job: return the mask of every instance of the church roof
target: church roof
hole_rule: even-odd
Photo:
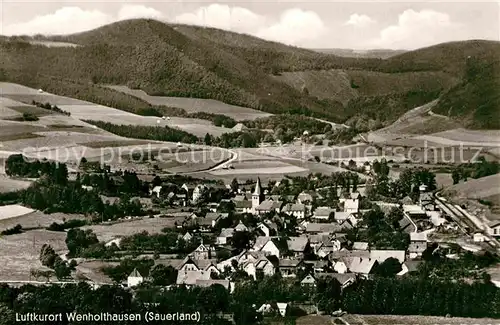
[[[253,194],[254,195],[260,195],[262,194],[262,190],[260,178],[258,178],[257,181]]]

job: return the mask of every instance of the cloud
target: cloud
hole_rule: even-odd
[[[258,31],[255,35],[264,39],[282,42],[291,45],[302,45],[307,46],[307,44],[319,39],[324,36],[326,29],[325,25],[319,16],[314,11],[306,11],[299,9],[291,9],[284,12],[281,16],[278,22],[275,23]]]
[[[96,28],[110,22],[110,17],[102,12],[95,10],[84,10],[78,7],[64,7],[51,14],[36,17],[29,21],[5,26],[3,29],[3,35],[16,35],[51,34],[67,34],[79,32]]]
[[[145,18],[156,19],[158,20],[163,19],[163,14],[159,11],[153,8],[140,5],[124,5],[119,11],[117,16],[118,20],[122,20],[138,18]]]
[[[116,21],[135,18],[149,18],[160,19],[164,16],[155,9],[140,5],[123,5],[116,16],[106,14],[97,10],[84,10],[75,6],[61,8],[50,14],[38,16],[29,21],[5,26],[1,32],[5,35],[26,35],[43,34],[47,35],[64,34],[69,34],[91,30]]]
[[[265,17],[259,15],[245,8],[239,7],[231,7],[227,5],[215,4],[210,4],[212,5],[201,7],[193,12],[181,14],[174,18],[174,22],[178,23],[210,27],[223,29],[231,31],[249,33],[255,32],[258,27],[265,23]]]
[[[350,15],[349,20],[343,25],[351,25],[357,27],[363,28],[368,26],[376,22],[375,20],[368,16],[363,14],[359,14],[355,13],[355,14]]]
[[[410,9],[405,11],[399,15],[398,23],[387,27],[380,31],[380,36],[376,39],[371,41],[371,46],[390,48],[413,49],[427,46],[443,42],[455,40],[459,40],[462,33],[461,29],[461,25],[453,22],[448,14],[443,13],[431,10],[427,10],[415,11]]]

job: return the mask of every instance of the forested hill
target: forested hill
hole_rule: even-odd
[[[16,82],[55,93],[105,103],[116,103],[139,106],[147,104],[124,95],[100,88],[99,84],[119,84],[142,89],[152,95],[174,96],[217,99],[230,104],[250,107],[273,113],[294,113],[319,117],[338,122],[370,121],[385,125],[393,121],[406,111],[456,89],[466,79],[467,57],[471,57],[479,64],[486,64],[500,56],[500,43],[481,41],[450,43],[397,55],[387,59],[359,58],[342,57],[266,41],[250,36],[209,28],[166,24],[152,20],[139,19],[118,22],[95,30],[63,37],[50,37],[51,41],[71,42],[82,46],[51,48],[39,45],[32,45],[23,38],[0,39],[0,78],[6,81]],[[492,109],[499,109],[496,98],[483,109],[489,111],[476,114],[474,103],[453,112],[452,116],[467,117],[466,124],[481,128],[493,126],[480,121]],[[310,74],[310,82],[298,74],[303,72]],[[322,86],[329,86],[322,93],[316,91]],[[324,76],[325,72],[332,73],[334,77]]]

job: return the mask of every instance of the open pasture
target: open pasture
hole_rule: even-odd
[[[33,230],[17,234],[0,237],[0,255],[2,259],[2,266],[0,266],[0,281],[26,281],[30,280],[30,274],[32,269],[44,269],[39,259],[40,250],[43,244],[50,244],[57,254],[65,252],[67,248],[65,242],[66,232],[54,232],[43,230]]]
[[[0,230],[4,230],[15,226],[19,224],[25,229],[37,229],[49,227],[54,222],[58,223],[62,223],[65,221],[77,219],[85,219],[85,216],[77,214],[69,214],[61,213],[45,214],[40,211],[35,211],[31,212],[18,216],[5,219],[0,219]]]
[[[468,181],[453,185],[447,188],[444,192],[445,195],[449,195],[457,198],[480,199],[488,200],[493,197],[498,197],[500,194],[500,174],[493,175],[477,179],[469,179]]]
[[[141,90],[131,89],[125,86],[107,86],[110,88],[142,99],[153,105],[183,108],[187,113],[203,112],[226,115],[238,121],[247,120],[253,120],[258,118],[270,116],[271,114],[263,112],[250,108],[226,104],[220,101],[209,99],[204,99],[175,97],[151,96]]]
[[[290,174],[299,173],[307,171],[307,169],[280,161],[264,160],[256,160],[252,161],[236,162],[232,164],[234,169],[220,169],[212,171],[211,174],[219,176],[222,175],[246,175],[253,174],[257,175],[268,174],[284,174],[282,175]]]
[[[151,234],[157,233],[161,233],[161,230],[166,227],[171,228],[175,227],[175,221],[182,222],[185,217],[171,217],[163,218],[157,217],[153,218],[145,217],[129,220],[122,220],[122,221],[110,224],[104,224],[85,226],[81,229],[91,229],[97,236],[100,241],[107,242],[117,238],[129,236],[145,231]]]

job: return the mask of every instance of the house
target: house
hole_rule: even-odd
[[[369,245],[368,242],[354,242],[352,248],[354,250],[364,250],[364,251],[368,250]]]
[[[259,215],[263,215],[271,212],[278,213],[281,211],[281,206],[282,208],[284,202],[280,201],[265,200],[259,204],[254,210],[255,210],[255,214]]]
[[[214,248],[208,245],[204,245],[202,242],[191,254],[195,260],[197,260],[206,259],[204,260],[210,259],[215,252]]]
[[[416,258],[417,256],[421,256],[423,252],[427,249],[427,233],[423,232],[418,233],[414,232],[416,233],[410,233],[410,244],[408,250],[411,259],[412,258]]]
[[[350,198],[345,199],[341,199],[341,203],[343,200],[344,206],[344,212],[354,213],[358,213],[359,211],[359,193],[352,193]]]
[[[252,201],[244,200],[233,200],[233,201],[235,205],[235,210],[236,212],[241,214],[244,213],[251,213],[253,212],[252,207]]]
[[[183,271],[178,271],[176,283],[178,285],[195,286],[198,280],[210,280],[211,278],[211,272],[206,271],[202,270],[185,270]]]
[[[190,242],[193,238],[193,236],[188,232],[187,232],[183,235],[179,235],[179,239],[181,239],[186,242]]]
[[[328,256],[333,252],[338,251],[341,249],[341,245],[340,241],[336,240],[333,241],[328,243],[322,243],[314,248],[315,253],[318,257],[323,258],[327,257]]]
[[[375,259],[371,258],[355,257],[351,257],[353,258],[349,258],[347,265],[346,265],[350,272],[357,274],[367,275],[373,272],[374,268],[378,265],[379,262]]]
[[[427,218],[427,214],[426,214],[425,210],[423,210],[421,206],[417,205],[405,204],[403,204],[403,211],[409,218],[414,220],[416,219],[420,219]]]
[[[347,266],[346,261],[345,261],[341,259],[335,262],[333,262],[333,270],[338,273],[341,274],[343,274],[347,272],[348,271],[348,267]]]
[[[240,220],[238,224],[234,229],[234,230],[238,232],[249,231],[248,227],[244,225],[242,221]]]
[[[496,237],[500,236],[500,218],[499,220],[495,220],[489,223],[487,229],[489,234]]]
[[[306,206],[303,204],[298,203],[294,204],[290,203],[284,206],[282,212],[283,212],[288,215],[293,216],[298,219],[304,219],[306,215]]]
[[[349,217],[352,216],[354,217],[352,212],[339,211],[335,211],[334,214],[334,218],[339,224],[347,220],[348,220]]]
[[[404,215],[402,219],[398,222],[401,230],[409,234],[417,231],[417,228],[415,224],[410,220],[408,216]]]
[[[279,312],[282,317],[285,317],[287,312],[288,307],[288,303],[277,303],[277,307]]]
[[[317,282],[315,278],[310,274],[305,277],[304,277],[300,283],[303,286],[316,286],[316,282]]]
[[[216,224],[221,220],[227,218],[229,214],[228,213],[208,212],[205,216],[204,218],[199,218],[197,219],[197,223],[200,227],[202,226],[208,229],[214,228]]]
[[[324,220],[328,220],[332,214],[333,215],[335,212],[336,211],[332,208],[328,207],[319,207],[315,209],[312,217],[313,219]]]
[[[406,256],[406,252],[403,250],[371,250],[370,253],[370,258],[375,260],[381,263],[388,259],[389,258],[394,258],[398,260],[401,263],[405,262]]]
[[[275,272],[275,268],[273,264],[264,256],[259,256],[255,259],[250,259],[242,263],[242,269],[250,276],[255,280],[256,280],[259,274],[262,276],[272,276]]]
[[[336,223],[308,223],[306,227],[306,233],[311,234],[330,234],[340,232],[344,229],[343,228],[342,226]]]
[[[333,278],[337,280],[340,284],[342,290],[346,288],[352,284],[356,281],[356,275],[353,273],[346,273],[342,274],[334,273],[316,273],[316,278],[320,279],[327,278]]]
[[[329,265],[330,264],[329,261],[322,260],[318,260],[308,261],[304,260],[303,262],[305,266],[306,265],[311,267],[314,273],[318,273],[325,272]]]
[[[306,237],[290,237],[287,241],[288,249],[289,251],[294,257],[299,258],[303,258],[305,250],[309,244],[309,239]]]
[[[264,252],[267,255],[273,255],[279,258],[280,258],[280,251],[274,242],[273,243],[272,237],[268,237],[260,236],[256,238],[255,242],[250,251],[260,252]]]
[[[298,195],[296,199],[297,203],[302,204],[310,204],[314,202],[317,198],[321,198],[319,194],[313,191],[303,191]]]
[[[128,276],[127,281],[127,287],[134,287],[140,284],[144,281],[144,279],[141,274],[136,270],[138,269],[134,269],[132,273]]]
[[[201,185],[197,185],[193,190],[192,199],[193,204],[195,204],[202,200],[206,194],[208,190],[207,186],[203,185],[205,184],[199,184]]]
[[[271,235],[271,231],[269,227],[265,224],[261,222],[257,225],[257,229],[259,229],[264,236],[269,237]]]
[[[283,277],[295,277],[299,268],[303,265],[303,261],[298,259],[280,259],[279,262],[279,270]]]
[[[418,268],[421,263],[422,265],[422,261],[418,260],[411,260],[407,261],[401,265],[402,269],[397,275],[401,276],[406,274],[410,274],[418,271]]]
[[[432,197],[432,193],[427,193],[429,192],[425,193],[420,193],[419,198],[419,204],[421,208],[427,211],[432,211],[436,210],[436,204],[434,198]]]
[[[218,274],[220,273],[217,267],[215,259],[195,259],[191,254],[181,261],[176,267],[177,271],[194,271],[201,270],[211,272]]]
[[[235,231],[235,229],[233,228],[223,228],[218,236],[216,240],[216,244],[219,245],[226,245],[230,243],[231,238],[232,238]]]
[[[474,233],[473,237],[473,241],[476,242],[482,242],[489,241],[489,238],[484,235],[485,234],[479,233]]]
[[[160,198],[160,194],[162,189],[162,186],[155,186],[154,188],[150,190],[150,195],[153,195],[157,197],[158,198]]]

